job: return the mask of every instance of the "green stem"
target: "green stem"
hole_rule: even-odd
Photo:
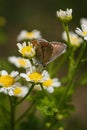
[[[73,48],[71,48],[71,52],[68,54],[70,55],[69,58],[69,62],[68,75],[68,79],[69,81],[72,77],[72,76],[71,73],[72,75],[74,68],[75,70],[75,63],[76,65],[74,57],[74,52]]]
[[[86,48],[86,45],[87,43],[83,43],[82,47],[79,54],[77,61],[76,66],[77,67],[81,61],[83,55]]]
[[[50,102],[51,100],[51,99],[47,92],[45,91],[42,84],[40,84],[42,90],[47,97]]]
[[[69,36],[69,32],[68,23],[63,22],[63,27],[66,33],[67,39],[68,48],[67,52],[68,50],[69,59],[69,63],[68,76],[68,81],[71,77],[71,75],[74,65],[75,61],[74,60],[74,50],[72,46],[71,45],[70,37]]]
[[[18,101],[15,105],[17,105],[24,101],[28,95],[29,95],[33,88],[35,84],[33,82],[32,85],[28,92],[22,99]]]
[[[9,98],[10,105],[11,117],[10,122],[11,126],[11,130],[15,130],[15,107],[12,99],[13,97],[8,96]]]
[[[63,23],[63,27],[66,33],[67,37],[67,43],[69,46],[70,48],[71,44],[70,37],[69,36],[69,32],[68,23],[63,22],[62,25]]]

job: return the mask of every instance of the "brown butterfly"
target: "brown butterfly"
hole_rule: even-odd
[[[32,40],[31,43],[35,46],[36,50],[36,57],[38,61],[39,59],[40,63],[42,63],[44,66],[55,59],[61,54],[64,52],[65,52],[67,46],[66,45],[66,44],[58,42],[53,42],[55,41],[51,42],[47,42],[49,41],[42,39],[38,40],[34,39],[36,40]]]

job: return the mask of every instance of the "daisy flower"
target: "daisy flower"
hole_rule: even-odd
[[[23,87],[20,83],[16,85],[15,86],[13,90],[13,95],[19,97],[23,97],[28,93],[29,89],[28,87],[24,86]]]
[[[21,68],[19,67],[26,68],[31,67],[31,61],[30,63],[29,59],[22,58],[22,57],[11,56],[9,57],[8,58],[9,62],[10,62],[16,66],[16,67]]]
[[[71,45],[74,46],[79,47],[82,42],[82,40],[78,35],[71,31],[70,33],[69,31],[69,39],[70,37]],[[66,32],[63,32],[62,34],[62,38],[67,42],[67,37]]]
[[[42,84],[44,88],[45,89],[50,93],[54,92],[54,87],[59,87],[61,84],[57,78],[53,78],[52,80],[49,76],[49,78],[42,83]]]
[[[27,40],[36,39],[40,39],[41,38],[41,34],[40,31],[36,30],[34,30],[30,32],[29,32],[26,30],[22,30],[18,36],[17,39],[18,41]]]
[[[19,52],[24,56],[29,58],[33,58],[35,55],[35,47],[33,47],[32,43],[28,42],[28,46],[25,41],[23,44],[19,43],[17,43],[18,49],[19,47]]]
[[[38,83],[40,83],[45,80],[48,76],[48,72],[46,71],[45,70],[40,73],[41,72],[38,72],[35,66],[33,66],[29,69],[30,70],[25,73],[21,73],[20,76],[22,77],[27,81],[33,82],[37,84]]]
[[[55,86],[56,88],[61,86],[61,84],[58,79],[59,78],[53,78],[53,79],[49,77],[47,78],[44,79],[46,80],[43,80],[42,84],[43,88],[49,92],[49,93],[53,93],[54,91]],[[41,90],[41,88],[40,84],[36,84],[34,88],[36,90]]]
[[[72,9],[66,9],[66,11],[64,11],[60,9],[61,10],[57,11],[57,17],[62,21],[67,22],[65,21],[70,21],[72,18]]]
[[[18,76],[19,73],[16,71],[12,71],[9,75],[8,72],[6,70],[2,70],[1,72],[0,70],[0,83],[1,89],[0,87],[0,92],[2,92],[6,94],[9,94],[10,96],[13,95],[13,91],[14,85],[16,85],[17,84]]]
[[[84,40],[87,40],[87,25],[85,24],[81,24],[81,29],[77,27],[76,30],[75,30],[78,35],[84,38]]]

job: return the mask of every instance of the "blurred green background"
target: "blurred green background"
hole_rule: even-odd
[[[51,40],[58,41],[62,41],[61,36],[62,31],[63,33],[63,29],[60,20],[59,22],[56,16],[56,11],[60,9],[66,10],[66,8],[72,8],[73,10],[73,19],[70,23],[70,30],[75,30],[76,27],[79,26],[79,22],[80,18],[84,17],[87,18],[87,0],[80,1],[78,0],[0,0],[0,58],[7,58],[8,56],[13,54],[17,52],[17,48],[16,45],[17,41],[16,39],[21,30],[25,29],[29,31],[32,31],[33,29],[37,29],[41,31],[42,36],[49,41],[53,41]],[[75,104],[76,108],[76,111],[72,113],[71,114],[70,118],[65,121],[67,126],[66,130],[87,130],[87,87],[85,86],[83,87],[78,87],[75,92],[73,96],[73,101],[71,101]]]

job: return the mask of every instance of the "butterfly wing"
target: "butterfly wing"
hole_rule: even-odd
[[[66,44],[58,42],[49,42],[43,39],[37,40],[36,39],[31,41],[34,46],[35,46],[36,50],[36,57],[39,62],[40,60],[40,64],[41,62],[44,66],[45,65],[57,58],[58,56],[64,52],[65,52],[67,46],[66,45]]]
[[[58,42],[50,42],[50,43],[53,48],[52,54],[49,59],[47,63],[45,64],[47,64],[55,59],[60,55],[66,51],[66,46],[67,48],[66,44]]]
[[[43,39],[39,39],[41,40],[32,40],[32,44],[36,47],[36,57],[40,62],[41,63],[44,65],[48,62],[49,59],[52,54],[53,48],[51,44],[49,44],[49,42]]]

